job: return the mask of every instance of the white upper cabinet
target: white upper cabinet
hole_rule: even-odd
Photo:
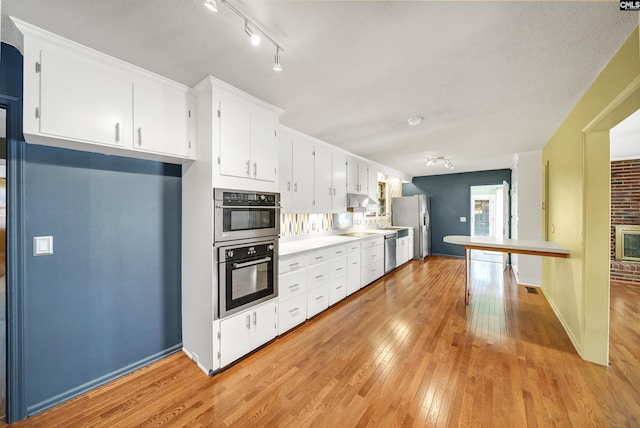
[[[368,164],[368,179],[367,192],[365,192],[367,196],[377,197],[378,191],[378,172],[373,164]],[[377,199],[371,202],[374,203],[378,203]]]
[[[314,196],[315,192],[314,185],[314,145],[312,141],[298,136],[294,136],[292,148],[292,164],[293,200],[291,209],[297,211],[315,211],[315,201]]]
[[[332,158],[332,177],[333,183],[332,206],[332,212],[347,212],[347,158],[346,153],[335,151]]]
[[[25,123],[32,125],[28,131],[91,143],[118,146],[131,145],[131,96],[132,80],[122,73],[115,70],[102,67],[101,63],[78,55],[74,52],[51,48],[40,52],[40,59],[31,65],[30,71],[39,75],[40,103],[25,113]]]
[[[292,169],[293,164],[292,155],[292,142],[293,138],[290,133],[280,128],[278,138],[279,166],[279,188],[281,205],[283,210],[288,211],[292,210],[293,194]]]
[[[368,163],[351,156],[347,156],[347,173],[346,177],[347,181],[347,193],[354,193],[366,195],[368,192],[369,183],[368,182],[369,177],[368,172]]]
[[[179,87],[174,87],[166,83],[151,79],[138,78],[133,82],[134,128],[134,149],[153,152],[186,156],[188,152],[188,122],[190,114],[187,102],[187,94]]]
[[[24,69],[23,130],[27,142],[78,150],[176,163],[183,163],[193,159],[195,151],[189,149],[188,87],[182,85],[23,22],[12,18],[24,37]]]
[[[275,182],[278,177],[278,148],[277,131],[279,119],[277,113],[259,106],[253,106],[251,113],[251,145],[252,173],[254,179]]]
[[[333,186],[332,185],[332,150],[327,146],[316,144],[315,149],[315,209],[320,212],[332,211]]]
[[[220,175],[241,178],[248,180],[257,180],[278,183],[278,145],[277,134],[279,111],[271,106],[265,105],[260,101],[249,96],[234,88],[214,83],[214,96],[217,100],[217,113],[219,124],[219,142],[218,159]]]
[[[249,103],[243,99],[233,94],[222,90],[217,92],[219,98],[218,111],[220,136],[219,149],[219,174],[246,178],[251,178],[251,113]]]

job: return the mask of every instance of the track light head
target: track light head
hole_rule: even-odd
[[[213,12],[217,12],[218,10],[216,0],[205,0],[204,4],[209,10]]]
[[[248,21],[245,21],[245,26],[244,30],[246,34],[250,37],[251,43],[253,46],[257,46],[261,43],[261,38],[259,34],[250,28],[249,25]]]
[[[280,63],[279,47],[276,47],[276,54],[274,58],[274,63],[273,70],[276,71],[282,71],[282,67]]]

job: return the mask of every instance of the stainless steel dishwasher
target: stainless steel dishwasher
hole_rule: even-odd
[[[396,246],[397,232],[393,232],[384,236],[385,240],[384,263],[385,261],[385,274],[388,273],[396,268]]]

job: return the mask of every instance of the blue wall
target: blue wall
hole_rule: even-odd
[[[21,180],[17,214],[22,222],[14,233],[22,234],[19,242],[24,244],[24,253],[19,255],[25,277],[18,280],[17,308],[9,308],[21,321],[15,349],[23,349],[12,369],[21,367],[23,382],[8,400],[21,400],[10,417],[14,421],[49,407],[181,348],[180,262],[181,258],[181,166],[26,144],[19,140],[17,146],[8,150],[21,153],[16,162],[22,174],[10,176],[10,180]],[[0,75],[21,74],[21,57],[16,50],[5,45],[2,49]],[[33,257],[32,237],[52,234],[54,255]],[[0,89],[14,95],[18,91],[13,83]]]
[[[403,184],[402,192],[403,196],[411,196],[417,194],[425,194],[430,196],[431,239],[432,253],[437,255],[464,256],[464,247],[445,243],[442,240],[445,235],[470,235],[470,186],[502,184],[503,180],[511,184],[511,169],[505,169],[497,170],[430,176],[414,177],[411,184]],[[467,217],[467,223],[460,223],[460,217]]]

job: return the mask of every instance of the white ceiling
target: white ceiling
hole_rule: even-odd
[[[452,172],[441,167],[426,167],[426,155],[454,156],[455,172],[511,167],[513,153],[541,149],[562,121],[638,23],[636,13],[620,12],[618,2],[506,2],[334,1],[235,1],[285,49],[281,61],[284,71],[277,73],[271,70],[275,48],[267,42],[254,49],[243,31],[243,21],[218,0],[218,14],[209,13],[201,0],[2,0],[3,40],[12,41],[11,28],[6,16],[11,15],[60,35],[191,86],[210,74],[284,109],[281,123],[357,154],[415,176]],[[424,124],[414,128],[407,125],[409,115],[424,115]]]

